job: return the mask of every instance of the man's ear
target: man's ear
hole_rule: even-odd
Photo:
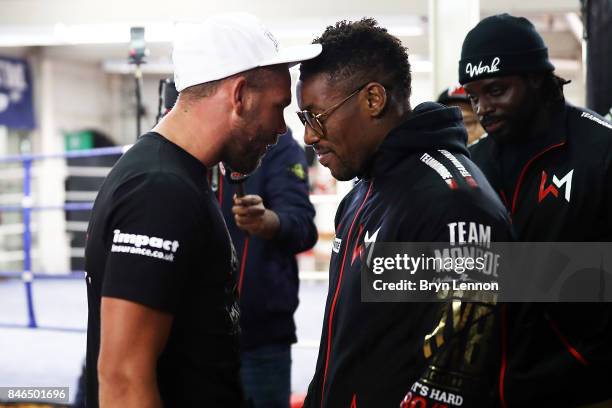
[[[376,82],[372,82],[366,86],[364,90],[367,106],[368,113],[373,117],[377,117],[381,116],[388,102],[388,98],[387,93],[383,85]]]
[[[232,106],[238,115],[242,115],[245,109],[247,102],[247,96],[246,78],[242,76],[238,76],[235,80],[231,82],[230,89],[231,100]]]

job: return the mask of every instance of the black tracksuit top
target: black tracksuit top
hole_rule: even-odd
[[[397,407],[410,387],[422,374],[426,366],[423,350],[424,337],[438,325],[441,303],[367,303],[361,301],[360,280],[361,256],[365,242],[449,242],[449,222],[473,222],[491,226],[491,241],[510,241],[509,221],[504,206],[479,169],[470,161],[465,143],[467,137],[459,110],[434,103],[425,103],[416,107],[405,121],[389,133],[364,170],[361,179],[340,204],[335,218],[336,238],[330,264],[328,294],[316,371],[309,387],[305,407],[360,407]]]
[[[470,148],[472,159],[483,171],[510,211],[517,238],[526,242],[612,242],[612,124],[593,112],[563,103],[555,107],[552,124],[546,133],[530,142],[501,145],[488,136]],[[540,406],[571,407],[612,398],[612,303],[516,304],[506,305],[503,333],[505,369],[500,373],[499,394],[506,407]]]
[[[486,137],[470,148],[472,160],[480,167],[511,213],[514,227],[521,241],[541,242],[564,241],[572,242],[595,241],[612,241],[612,125],[596,113],[567,104],[556,108],[551,126],[546,133],[528,144],[517,143],[512,146],[502,147],[491,138]],[[513,174],[517,182],[508,184],[508,176]],[[503,160],[510,155],[520,160]],[[512,191],[503,187],[514,184]],[[510,163],[507,169],[502,168],[503,163]]]

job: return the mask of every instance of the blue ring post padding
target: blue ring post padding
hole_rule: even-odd
[[[24,204],[22,209],[24,230],[23,237],[23,248],[24,258],[23,265],[24,273],[31,273],[31,210],[30,206],[31,202],[31,174],[32,160],[23,160],[23,167],[24,171],[23,192]],[[25,279],[25,286],[28,311],[28,326],[32,328],[37,327],[36,322],[33,305],[32,288],[32,284],[31,279]]]

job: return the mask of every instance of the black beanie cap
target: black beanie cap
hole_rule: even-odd
[[[530,21],[522,17],[516,17],[505,13],[485,18],[476,25],[467,35],[462,46],[461,59],[459,63],[459,82],[463,85],[470,82],[486,78],[534,72],[551,72],[555,69],[548,57],[548,50],[542,38]]]

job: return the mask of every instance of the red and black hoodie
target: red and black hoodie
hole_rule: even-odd
[[[488,136],[470,148],[473,160],[483,171],[510,211],[517,237],[522,242],[612,242],[612,125],[596,113],[564,103],[554,107],[550,128],[528,141],[501,144]],[[504,366],[500,374],[499,390],[502,406],[512,407],[535,406],[571,407],[604,400],[612,399],[612,303],[518,304],[506,304],[503,344]]]
[[[316,370],[308,391],[305,408],[330,407],[397,407],[413,383],[420,378],[432,356],[424,351],[427,336],[435,330],[448,305],[444,303],[370,303],[361,301],[360,276],[364,242],[450,242],[450,224],[457,222],[473,223],[490,226],[492,241],[509,241],[511,236],[506,209],[479,169],[468,158],[466,135],[459,110],[432,103],[418,105],[408,118],[388,135],[363,171],[362,178],[340,204],[335,218],[336,236],[329,270],[329,288]],[[480,387],[491,381],[487,364],[498,359],[481,359],[478,368],[469,367],[465,375],[471,378],[475,386]],[[492,322],[483,338],[496,335],[497,307],[491,307]],[[466,341],[468,330],[462,332]],[[455,344],[463,348],[465,342]],[[477,324],[479,319],[470,320]]]

